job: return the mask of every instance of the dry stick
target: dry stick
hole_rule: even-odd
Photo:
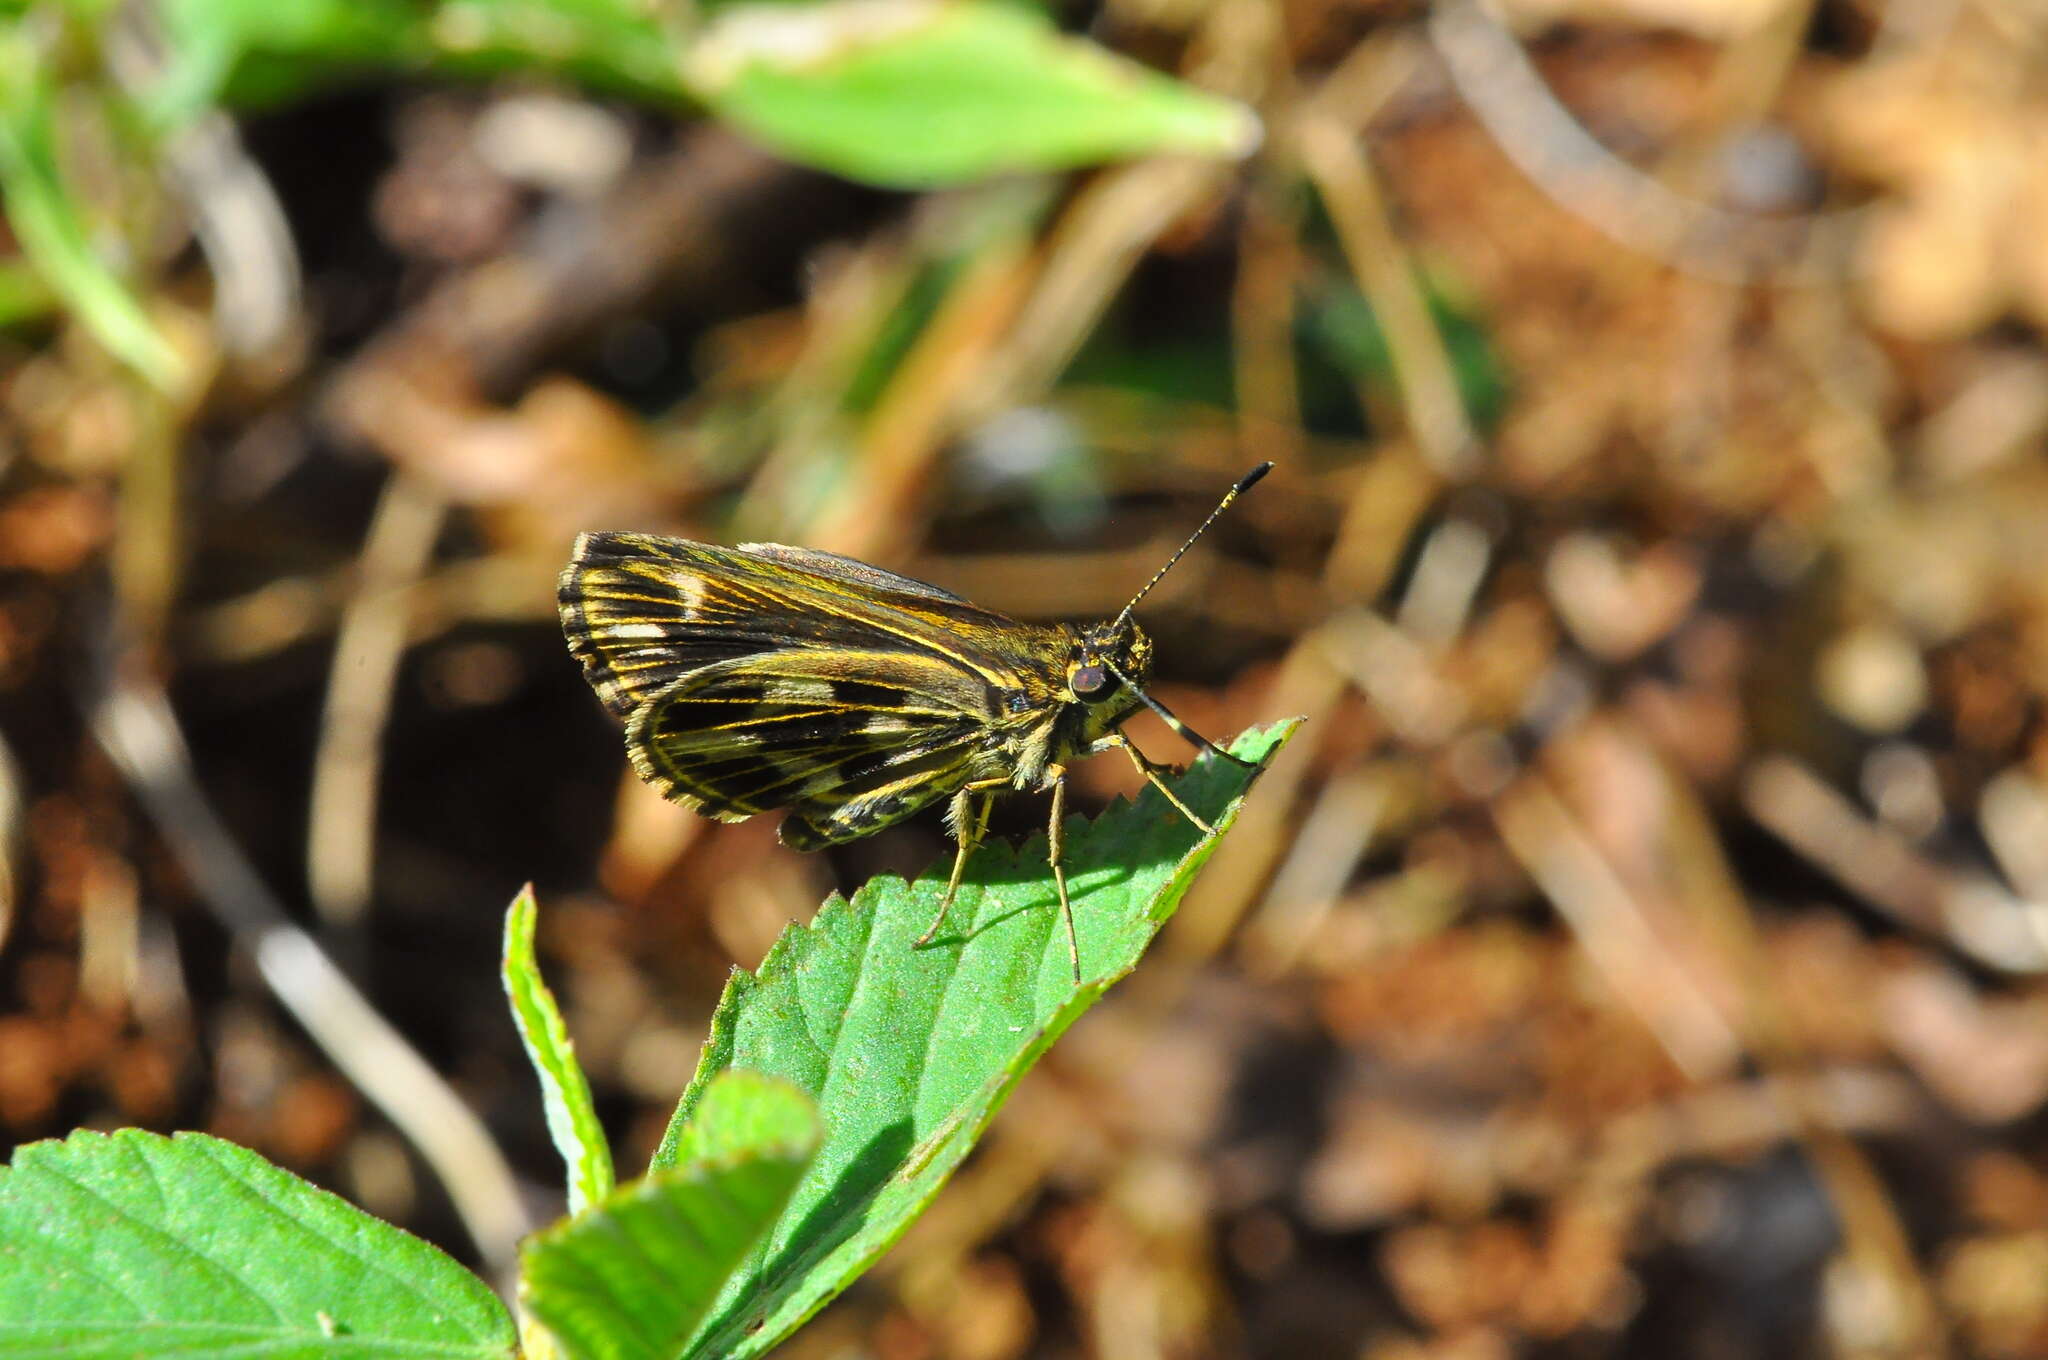
[[[1044,250],[1044,261],[999,350],[991,355],[979,385],[963,395],[958,420],[967,427],[1038,396],[1058,378],[1148,250],[1175,221],[1227,185],[1230,170],[1202,160],[1169,158],[1139,163],[1103,174],[1077,196],[1062,216]]]
[[[1617,996],[1639,1016],[1679,1069],[1697,1082],[1726,1076],[1739,1057],[1742,1046],[1731,1024],[1646,918],[1642,906],[1541,773],[1532,770],[1494,799],[1492,809],[1501,840],[1566,921],[1581,948]]]
[[[958,429],[964,394],[975,388],[991,357],[1006,341],[1007,324],[1036,273],[1028,243],[1021,233],[1007,233],[986,245],[962,273],[896,369],[869,416],[859,442],[860,480],[801,533],[801,541],[858,557],[888,560],[903,553],[914,507],[934,460]]]
[[[1233,833],[1224,838],[1164,932],[1158,960],[1133,978],[1134,993],[1156,1008],[1171,1005],[1182,994],[1189,973],[1215,955],[1231,937],[1242,917],[1254,904],[1295,830],[1295,803],[1312,772],[1316,755],[1315,743],[1305,738],[1290,742],[1265,768],[1254,796],[1245,802]],[[1327,656],[1328,640],[1320,630],[1303,635],[1287,655],[1266,694],[1263,708],[1278,715],[1304,715],[1307,734],[1319,733],[1350,687]]]
[[[1069,207],[1043,251],[1029,251],[1022,240],[995,240],[957,282],[889,383],[862,433],[863,468],[872,473],[805,533],[805,541],[860,556],[889,555],[918,489],[946,439],[1018,403],[1036,399],[1056,378],[1149,247],[1179,216],[1223,183],[1225,172],[1205,162],[1160,159],[1104,175]]]
[[[1466,416],[1452,363],[1416,278],[1410,257],[1393,228],[1373,169],[1357,136],[1336,119],[1312,111],[1304,115],[1297,132],[1298,151],[1336,227],[1353,275],[1385,331],[1409,429],[1426,461],[1439,475],[1456,480],[1474,472],[1478,458],[1477,440]]]
[[[1978,818],[1984,838],[2007,881],[2023,895],[2022,909],[2029,929],[2048,956],[2048,798],[2037,779],[2017,763],[1990,780],[1980,795]]]
[[[1238,242],[1239,262],[1231,298],[1231,332],[1239,441],[1241,448],[1291,468],[1300,467],[1305,439],[1299,408],[1299,376],[1294,353],[1293,298],[1304,272],[1299,237],[1299,213],[1282,186],[1257,176],[1248,190]]]
[[[1265,706],[1279,713],[1303,713],[1312,732],[1353,687],[1372,698],[1390,725],[1416,746],[1435,747],[1454,737],[1465,716],[1465,697],[1437,675],[1432,650],[1371,611],[1361,608],[1339,612],[1297,640],[1268,694]],[[1186,965],[1216,953],[1267,888],[1269,876],[1299,835],[1294,805],[1306,783],[1315,748],[1301,740],[1282,750],[1262,777],[1259,797],[1250,801],[1241,815],[1241,830],[1222,845],[1178,913],[1166,940],[1168,959]],[[1444,642],[1464,627],[1463,605],[1443,616]]]
[[[11,746],[0,732],[0,950],[4,950],[16,917],[19,882],[15,870],[15,859],[26,825],[26,785]]]
[[[1443,451],[1424,442],[1417,417],[1410,412],[1408,441],[1385,441],[1363,474],[1324,562],[1323,578],[1329,594],[1340,602],[1370,599],[1382,593],[1418,520],[1439,497]],[[1403,29],[1373,35],[1355,46],[1299,107],[1299,122],[1324,128],[1311,138],[1356,138],[1412,82],[1428,52],[1417,32]],[[1416,344],[1443,354],[1440,338],[1424,304],[1418,308],[1426,329],[1418,342],[1401,335],[1405,348],[1395,348],[1396,364],[1411,370],[1418,359],[1426,371],[1432,362],[1427,352],[1415,355]],[[1413,279],[1403,265],[1391,286],[1408,290],[1411,316],[1418,311]],[[1430,383],[1441,392],[1451,365],[1445,355]],[[1462,401],[1451,378],[1449,389],[1457,422],[1464,422]],[[1359,269],[1348,235],[1344,243],[1348,259]],[[1365,231],[1370,236],[1375,225],[1367,221]]]
[[[312,779],[308,831],[308,881],[314,906],[329,927],[347,929],[359,925],[371,899],[377,797],[382,739],[389,717],[397,669],[407,643],[409,588],[427,568],[446,513],[446,499],[400,467],[388,477],[360,557],[355,593],[344,609],[337,633]]]
[[[801,348],[760,404],[760,414],[777,436],[746,482],[730,518],[732,541],[778,540],[795,536],[793,507],[801,506],[815,494],[805,490],[813,481],[820,450],[834,447],[850,387],[877,338],[877,317],[891,316],[908,305],[908,294],[924,260],[916,239],[908,244],[888,236],[868,240],[845,261],[825,272],[806,300]]]
[[[267,986],[335,1064],[415,1147],[443,1184],[479,1252],[495,1273],[512,1268],[519,1239],[531,1229],[514,1176],[480,1120],[354,986],[313,939],[295,924],[247,860],[198,783],[182,733],[161,687],[134,666],[111,665],[90,717],[95,734],[133,787],[205,903],[256,963]]]
[[[1700,276],[1731,282],[1828,283],[1839,276],[1841,259],[1860,213],[1855,209],[1784,218],[1744,215],[1680,196],[1602,146],[1555,97],[1513,34],[1488,13],[1481,0],[1441,0],[1430,9],[1429,32],[1460,94],[1506,157],[1554,202],[1615,241]]]
[[[282,578],[221,603],[191,610],[181,631],[185,660],[205,665],[230,665],[264,659],[337,628],[349,598],[350,572],[329,570],[304,576]],[[553,591],[535,588],[545,578],[530,560],[514,553],[501,552],[443,564],[403,589],[408,602],[401,608],[408,646],[431,640],[462,623],[535,623],[555,620]]]
[[[187,215],[212,279],[214,332],[229,353],[262,359],[289,341],[294,323],[302,319],[302,271],[287,216],[270,180],[245,147],[233,119],[215,110],[192,120],[164,139],[162,169]],[[126,91],[143,98],[162,81],[170,64],[169,46],[154,6],[122,6],[104,30],[105,52],[115,76]]]
[[[1301,821],[1290,850],[1273,875],[1271,885],[1242,932],[1246,971],[1264,981],[1278,981],[1300,967],[1351,878],[1380,835],[1399,780],[1397,763],[1382,760],[1331,778]]]
[[[1742,778],[1742,804],[1752,818],[1873,908],[1901,924],[1946,944],[1985,966],[2021,976],[2048,972],[2048,948],[2032,922],[2036,910],[1988,880],[1967,877],[1928,861],[1893,830],[1867,820],[1852,803],[1802,763],[1786,756],[1767,756],[1754,761]]]
[[[144,1009],[138,1002],[142,967],[141,900],[138,876],[128,860],[95,845],[80,875],[77,991],[89,1007],[109,1012],[126,1006],[139,1015]]]
[[[1804,1075],[1813,1056],[1771,986],[1771,962],[1761,930],[1707,812],[1687,785],[1667,774],[1670,848],[1679,893],[1689,902],[1738,982],[1743,1004],[1738,1022],[1744,1042],[1769,1080],[1764,1093],[1776,1097],[1794,1131],[1807,1143],[1815,1169],[1841,1222],[1848,1258],[1889,1278],[1910,1316],[1906,1320],[1912,1354],[1945,1354],[1929,1290],[1899,1214],[1881,1178],[1815,1084]]]
[[[1815,0],[1787,0],[1755,27],[1719,47],[1703,101],[1707,115],[1690,129],[1675,153],[1667,156],[1659,178],[1675,190],[1695,200],[1712,196],[1727,179],[1721,158],[1730,139],[1764,123],[1802,54],[1806,34],[1812,23]]]

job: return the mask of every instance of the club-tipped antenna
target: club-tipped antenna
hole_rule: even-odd
[[[1273,461],[1265,461],[1253,468],[1237,481],[1210,514],[1121,610],[1114,622],[1119,625],[1129,618],[1134,608],[1183,556],[1237,497],[1254,485],[1274,467]]]

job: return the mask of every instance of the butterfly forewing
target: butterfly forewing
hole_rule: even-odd
[[[629,717],[637,708],[681,678],[707,664],[801,643],[774,619],[791,611],[732,570],[728,552],[681,540],[612,533],[582,535],[557,587],[560,613],[570,647],[602,701],[617,717]]]
[[[934,585],[885,570],[851,557],[819,550],[769,543],[746,543],[739,550],[752,557],[783,563],[829,581],[850,584],[864,592],[876,590],[910,596],[967,604],[962,597]]]
[[[998,635],[1025,627],[933,587],[838,555],[765,543],[738,550],[649,535],[599,533],[582,535],[559,583],[558,600],[568,643],[606,707],[623,718],[685,675],[713,662],[797,649],[901,650],[940,655],[991,688],[1016,688],[1024,682],[1013,673],[1017,657],[991,655],[965,639]]]

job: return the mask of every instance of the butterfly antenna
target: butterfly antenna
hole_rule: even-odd
[[[1224,496],[1218,505],[1186,541],[1133,597],[1120,612],[1114,622],[1119,625],[1127,620],[1136,606],[1182,557],[1235,499],[1255,484],[1273,468],[1274,464],[1267,460],[1246,473]]]

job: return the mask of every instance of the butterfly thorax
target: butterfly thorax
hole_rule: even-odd
[[[1042,677],[1045,692],[1016,703],[1017,718],[992,730],[992,756],[998,752],[1018,789],[1043,787],[1050,767],[1079,757],[1142,706],[1131,686],[1143,686],[1149,678],[1153,654],[1152,641],[1128,619],[1101,623],[1082,629],[1060,624],[1057,629],[1065,656],[1059,671]]]

